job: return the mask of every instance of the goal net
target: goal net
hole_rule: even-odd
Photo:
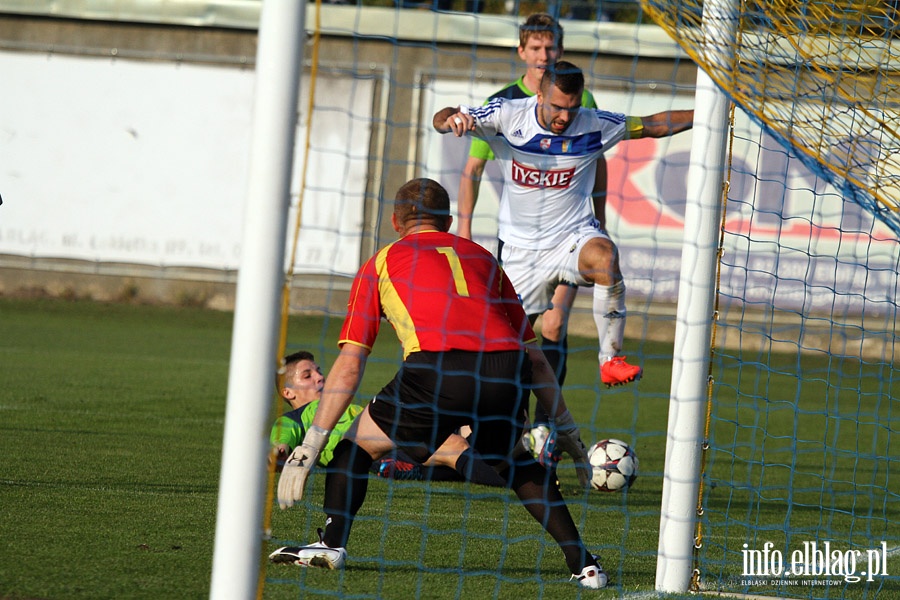
[[[898,502],[897,462],[892,448],[897,442],[897,300],[900,212],[896,86],[898,81],[896,41],[899,15],[895,3],[858,1],[818,2],[725,2],[704,13],[700,2],[649,2],[642,3],[653,20],[668,31],[736,106],[724,216],[709,405],[695,547],[694,589],[801,598],[852,598],[889,597],[897,592]],[[709,35],[709,31],[731,29],[734,37]],[[741,122],[759,127],[759,134],[748,135]],[[715,39],[735,40],[733,44],[717,46]]]
[[[730,4],[737,47],[711,47],[701,25],[702,2],[644,2],[642,13],[633,2],[562,3],[548,7],[564,17],[566,58],[581,67],[600,108],[638,116],[693,106],[693,65],[705,71],[736,106],[732,122],[715,124],[729,136],[729,150],[719,166],[690,164],[691,135],[620,143],[609,155],[607,226],[618,246],[629,296],[625,354],[646,371],[642,381],[619,388],[602,387],[597,370],[597,340],[588,293],[579,292],[570,321],[568,375],[563,389],[586,444],[618,438],[633,447],[640,461],[638,478],[628,490],[609,493],[579,489],[570,459],[558,468],[560,486],[589,549],[599,554],[611,580],[610,598],[654,593],[673,353],[672,345],[682,246],[692,233],[684,230],[687,174],[692,168],[726,172],[714,333],[710,350],[709,395],[697,513],[692,590],[803,598],[890,598],[900,593],[900,492],[897,331],[900,272],[900,201],[896,101],[896,9],[883,2],[747,2]],[[431,130],[431,115],[444,105],[476,104],[522,73],[515,48],[518,25],[533,7],[522,4],[512,17],[488,2],[483,14],[389,7],[331,7],[324,21],[309,20],[310,41],[300,103],[289,230],[295,234],[284,351],[311,349],[326,372],[333,361],[351,274],[374,250],[396,239],[389,225],[390,201],[399,185],[416,176],[441,181],[454,201],[468,146]],[[348,568],[335,572],[262,563],[263,598],[334,597],[380,598],[561,597],[576,594],[558,548],[506,490],[450,481],[381,477],[374,473],[348,545]],[[300,506],[284,512],[271,502],[265,550],[317,541],[325,475],[318,469]],[[396,372],[403,354],[385,325],[356,399],[363,406]],[[494,164],[488,164],[474,218],[474,238],[494,250],[501,178]],[[348,40],[334,50],[316,33]],[[587,20],[568,19],[577,9],[589,11]]]

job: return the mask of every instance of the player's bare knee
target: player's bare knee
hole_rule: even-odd
[[[442,451],[445,453],[457,456],[468,449],[470,447],[466,439],[460,435],[456,434],[451,434],[438,450],[438,453]]]
[[[427,459],[424,464],[426,466],[440,465],[455,468],[460,455],[470,448],[469,444],[463,436],[458,434],[451,434],[435,452],[432,456]]]
[[[619,268],[618,251],[615,245],[610,240],[602,238],[595,238],[586,244],[579,255],[579,270],[584,278],[598,285],[611,285],[617,280],[622,278]]]
[[[348,431],[344,434],[343,439],[349,440],[357,445],[369,454],[373,460],[377,460],[393,450],[396,446],[393,442],[375,422],[369,412],[368,405],[356,420]]]
[[[544,338],[558,341],[562,337],[565,323],[565,314],[557,311],[549,311],[542,316],[541,327],[541,333]]]

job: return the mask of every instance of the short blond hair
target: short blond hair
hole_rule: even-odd
[[[519,47],[525,47],[529,39],[533,36],[550,36],[554,38],[557,47],[562,48],[563,44],[563,28],[554,17],[547,13],[536,13],[529,16],[526,20],[519,28]]]

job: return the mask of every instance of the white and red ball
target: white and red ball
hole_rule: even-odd
[[[588,457],[592,467],[592,475],[591,484],[594,489],[608,492],[619,491],[631,486],[637,477],[638,469],[638,459],[633,449],[626,443],[617,439],[606,439],[593,444],[588,451]]]

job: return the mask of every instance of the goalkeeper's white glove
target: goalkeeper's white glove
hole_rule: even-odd
[[[587,454],[587,450],[580,437],[580,432],[570,412],[566,411],[554,419],[557,435],[557,446],[572,457],[575,463],[577,476],[582,486],[588,487],[591,477],[591,468]]]
[[[306,482],[308,478],[310,471],[315,465],[321,452],[328,440],[331,431],[313,425],[308,430],[300,446],[296,447],[285,462],[279,481],[277,493],[280,509],[290,508],[295,502],[302,499]]]

